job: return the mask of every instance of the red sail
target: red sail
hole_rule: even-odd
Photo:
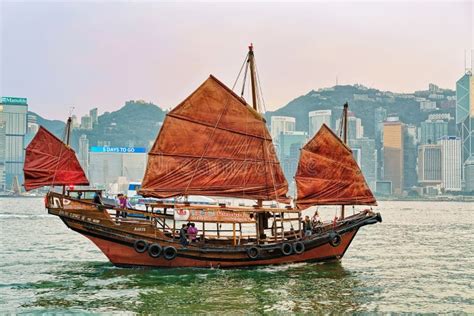
[[[25,163],[23,168],[25,180],[24,186],[27,191],[43,186],[60,185],[90,185],[77,159],[74,151],[60,140],[44,128],[41,127],[26,149]]]
[[[296,206],[300,209],[305,209],[313,205],[375,205],[376,201],[364,178],[360,169],[352,155],[352,151],[324,124],[314,137],[302,148],[297,172],[295,177],[297,188],[297,197]]]
[[[140,192],[144,196],[164,198],[182,195],[200,195],[234,197],[238,198],[272,200],[288,202],[286,195],[288,187],[275,153],[270,134],[265,125],[265,120],[238,96],[214,77],[210,76],[196,91],[168,114],[152,149],[149,153],[147,168]]]

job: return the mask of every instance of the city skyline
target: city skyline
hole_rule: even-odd
[[[340,84],[362,84],[379,89],[400,92],[411,92],[424,89],[430,81],[453,91],[460,72],[464,70],[463,50],[472,48],[472,3],[467,1],[451,3],[348,3],[258,4],[146,3],[2,3],[0,7],[2,19],[1,95],[28,97],[31,110],[47,118],[62,119],[68,115],[70,106],[75,106],[75,114],[82,117],[91,108],[98,107],[102,112],[116,109],[127,100],[143,99],[154,103],[165,109],[175,106],[191,92],[195,86],[212,73],[232,87],[249,43],[254,42],[260,77],[268,110],[274,110],[283,106],[294,98],[316,88],[335,86],[336,80]],[[397,23],[403,18],[404,24]],[[54,15],[55,19],[45,18]]]

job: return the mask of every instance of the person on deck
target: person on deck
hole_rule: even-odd
[[[189,228],[188,229],[188,235],[191,242],[196,242],[197,240],[197,236],[198,230],[195,226],[195,223],[191,223]]]
[[[186,224],[182,224],[182,226],[180,230],[179,237],[180,235],[180,242],[185,248],[188,244],[187,236],[187,232],[188,226]]]
[[[103,204],[101,196],[101,191],[97,191],[94,196],[93,203],[103,205]]]
[[[305,233],[305,237],[308,237],[312,235],[312,223],[309,217],[310,216],[305,216],[305,218],[303,222],[303,229]]]
[[[318,210],[316,210],[312,218],[312,222],[313,226],[315,226],[319,224],[321,224],[321,220]]]

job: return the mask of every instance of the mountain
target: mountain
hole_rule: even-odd
[[[57,136],[57,137],[62,138],[62,136],[64,132],[65,124],[66,126],[65,122],[58,120],[48,120],[33,112],[29,111],[28,114],[33,115],[37,117],[37,123],[45,128]]]
[[[419,123],[427,119],[429,114],[438,113],[450,113],[454,118],[455,114],[454,102],[447,102],[447,97],[453,97],[456,93],[451,90],[447,90],[439,89],[435,92],[425,91],[420,91],[409,94],[405,94],[381,91],[376,89],[364,87],[360,85],[339,85],[331,88],[320,89],[316,91],[312,90],[305,95],[296,98],[284,106],[275,111],[267,111],[266,116],[267,120],[270,124],[272,116],[288,116],[296,118],[296,130],[304,131],[308,131],[309,123],[308,115],[310,111],[321,110],[332,110],[333,122],[340,117],[342,110],[342,106],[345,102],[349,102],[349,110],[354,113],[356,117],[360,118],[364,127],[364,135],[371,138],[375,138],[375,109],[380,107],[385,109],[388,115],[394,115],[399,116],[401,121],[407,124],[413,124],[419,126]],[[444,108],[436,111],[424,112],[420,110],[420,99],[430,100],[430,96],[440,103],[443,102]]]
[[[122,108],[117,111],[111,112],[106,112],[98,117],[98,124],[94,124],[93,130],[74,129],[73,134],[73,146],[78,148],[78,140],[81,135],[86,135],[89,140],[89,146],[96,146],[107,143],[111,146],[144,147],[149,147],[150,142],[154,141],[160,128],[166,112],[156,105],[142,101],[128,101]]]

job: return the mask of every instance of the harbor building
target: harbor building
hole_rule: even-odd
[[[91,119],[91,123],[93,127],[94,126],[98,124],[98,108],[94,108],[89,111],[89,115]]]
[[[2,97],[0,105],[0,122],[2,122],[0,129],[0,144],[4,144],[0,148],[0,162],[2,162],[3,176],[0,174],[0,187],[8,191],[13,189],[12,185],[14,181],[16,182],[23,183],[23,167],[24,159],[25,137],[28,125],[27,120],[28,106],[26,98],[14,97]]]
[[[89,179],[92,186],[106,188],[124,177],[130,182],[134,181],[141,182],[146,168],[147,158],[146,148],[142,147],[106,147],[92,146],[89,150],[89,168],[88,166]]]
[[[440,139],[437,143],[441,146],[442,154],[442,188],[446,191],[462,191],[461,174],[461,140],[459,137],[451,136],[445,136]]]
[[[330,128],[332,128],[331,119],[332,121],[332,111],[330,110],[316,110],[318,111],[313,111],[309,112],[308,116],[309,118],[309,137],[312,138],[319,130],[323,124],[325,124]]]
[[[362,138],[364,134],[362,123],[360,118],[358,118],[353,114],[355,113],[350,112],[348,116],[348,139],[355,139]],[[335,130],[339,133],[340,123],[340,119],[336,119],[336,126]]]
[[[448,136],[448,122],[444,120],[427,120],[420,123],[420,144],[436,144],[439,138],[444,136]]]
[[[276,142],[278,142],[278,138],[280,134],[281,133],[286,132],[290,132],[295,131],[296,120],[294,117],[280,116],[272,116],[271,119],[271,135],[272,139]]]
[[[391,181],[393,187],[391,187],[393,194],[401,195],[403,190],[404,177],[404,127],[403,123],[399,121],[398,117],[388,117],[384,123],[383,140],[383,179],[386,181]]]
[[[474,187],[474,183],[470,183],[473,179],[466,177],[466,170],[471,165],[466,163],[474,160],[474,81],[472,77],[472,70],[466,70],[466,72],[456,83],[456,119],[457,133],[461,140],[461,145],[463,172],[463,176],[465,183],[466,189],[470,187]]]
[[[404,139],[404,174],[404,182],[403,187],[409,191],[417,186],[418,182],[416,166],[417,166],[417,147],[416,134],[417,130],[416,126],[407,124],[404,127],[403,135]]]
[[[279,146],[278,157],[285,175],[286,179],[288,179],[290,186],[290,191],[294,190],[294,186],[291,185],[297,169],[300,153],[300,149],[305,145],[308,140],[308,133],[301,131],[287,131],[289,132],[280,133],[278,141],[280,145]]]
[[[427,187],[432,186],[436,186],[441,185],[442,181],[442,146],[437,144],[430,144],[428,145],[420,145],[418,151],[418,175],[419,183],[423,186]]]
[[[371,190],[376,191],[376,183],[377,159],[377,155],[375,147],[375,140],[365,137],[357,139],[349,139],[349,145],[353,152],[354,157],[358,164]]]
[[[89,177],[89,140],[88,140],[86,135],[84,134],[80,136],[79,141],[78,160],[87,177]]]

